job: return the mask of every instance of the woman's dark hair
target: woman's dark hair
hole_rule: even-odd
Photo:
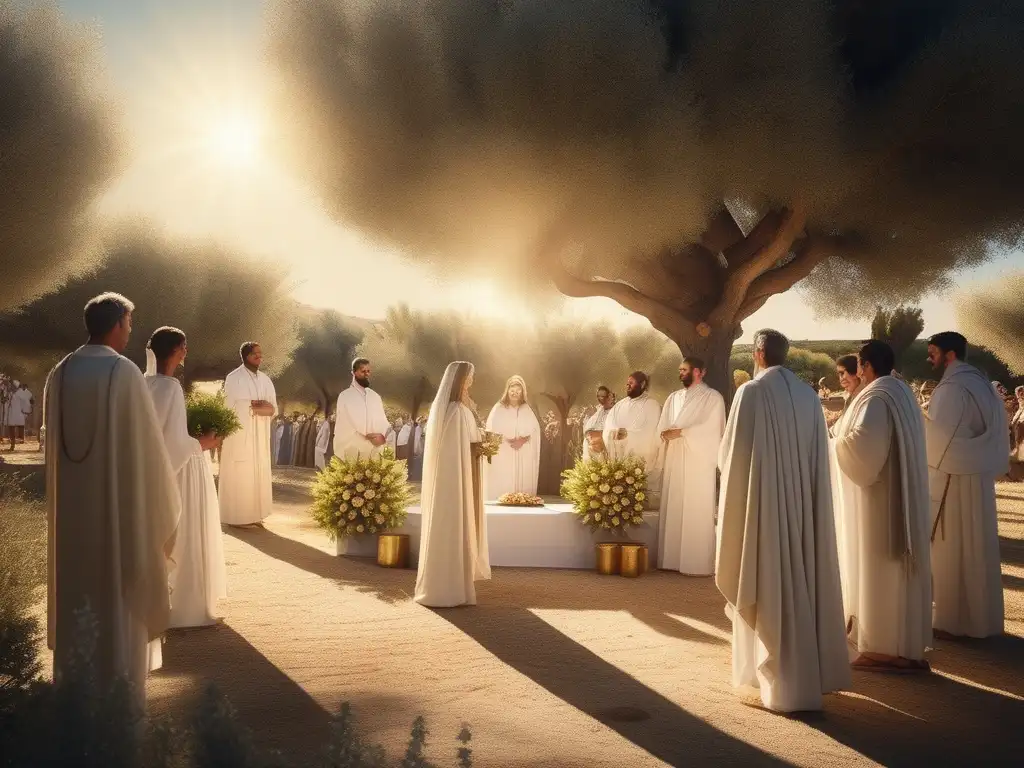
[[[186,336],[184,332],[177,328],[167,326],[156,329],[151,336],[147,344],[147,348],[151,350],[158,361],[163,361],[170,357],[186,340]]]
[[[850,354],[841,357],[836,361],[836,365],[845,369],[848,374],[856,377],[858,369],[858,355]]]
[[[961,334],[953,331],[939,332],[931,337],[927,340],[927,344],[937,347],[943,354],[952,351],[957,359],[961,361],[967,361],[968,343],[966,338]]]
[[[468,362],[456,362],[457,368],[455,373],[451,391],[450,402],[456,402],[460,401],[465,380],[466,380],[473,369],[473,365]]]
[[[859,351],[859,358],[861,362],[870,364],[876,376],[888,376],[892,374],[894,368],[895,358],[894,352],[890,345],[879,340],[868,340]]]

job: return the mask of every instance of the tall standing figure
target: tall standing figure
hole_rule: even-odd
[[[489,579],[490,573],[486,519],[483,508],[480,437],[469,392],[473,382],[473,365],[467,362],[455,362],[448,365],[431,408],[427,423],[421,500],[422,524],[415,601],[430,607],[450,607],[476,604],[475,581]]]
[[[333,446],[335,455],[344,460],[374,457],[378,455],[385,444],[389,425],[381,397],[371,387],[371,362],[364,358],[356,358],[352,364],[352,384],[340,394],[337,401],[335,431]]]
[[[218,621],[217,601],[226,597],[226,574],[218,499],[211,466],[205,452],[218,446],[221,440],[213,432],[196,439],[189,435],[184,393],[180,383],[173,375],[187,355],[187,341],[184,332],[176,328],[162,327],[153,333],[148,343],[146,381],[151,393],[172,467],[176,473],[182,504],[182,512],[172,557],[174,566],[169,575],[171,595],[171,628],[208,626]]]
[[[57,683],[74,668],[80,611],[90,611],[95,624],[93,663],[98,683],[105,688],[121,677],[132,683],[135,705],[144,707],[146,673],[160,666],[159,640],[169,626],[168,563],[181,510],[178,486],[149,391],[140,369],[121,355],[130,338],[133,303],[116,294],[102,294],[85,306],[85,322],[90,341],[60,362],[49,375],[44,394],[47,441],[45,447],[48,526],[48,644],[54,653],[54,676]]]
[[[1005,407],[983,373],[966,362],[967,340],[957,332],[943,332],[928,339],[928,360],[943,374],[930,399],[925,418],[932,513],[932,564],[935,608],[933,622],[936,636],[982,638],[1004,633],[1004,598],[1002,585],[994,482],[1009,471],[1009,433]]]
[[[540,463],[541,428],[536,415],[529,404],[526,384],[521,376],[515,375],[508,379],[503,396],[490,412],[486,422],[487,430],[503,435],[501,447],[486,469],[486,490],[488,498],[496,499],[505,494],[515,492],[534,495],[537,491]]]
[[[661,489],[661,467],[659,461],[661,442],[658,429],[661,416],[661,408],[656,400],[649,393],[650,379],[644,372],[636,371],[627,378],[627,397],[614,405],[605,421],[603,438],[607,459],[618,460],[634,455],[645,460],[648,479],[648,490],[653,504]]]
[[[761,330],[754,337],[755,378],[738,389],[727,423],[719,459],[721,478],[716,584],[726,599],[733,625],[732,658],[734,685],[759,688],[763,704],[769,709],[784,712],[822,709],[823,694],[849,687],[851,679],[844,623],[825,420],[817,393],[783,366],[788,353],[789,341],[778,331]]]
[[[240,349],[242,364],[225,378],[224,389],[227,405],[234,409],[241,423],[241,429],[224,440],[221,456],[219,486],[219,494],[222,523],[234,526],[262,525],[262,521],[272,513],[272,472],[270,452],[272,420],[277,411],[275,388],[270,378],[259,369],[262,362],[262,351],[258,342],[245,342]]]

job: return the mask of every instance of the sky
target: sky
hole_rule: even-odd
[[[337,224],[326,214],[317,198],[283,168],[273,166],[261,154],[259,80],[263,0],[58,0],[68,16],[97,26],[132,148],[131,164],[100,201],[102,212],[112,217],[139,215],[153,219],[171,233],[219,240],[289,268],[295,298],[308,304],[370,319],[382,318],[387,307],[402,302],[422,311],[456,309],[500,317],[530,316],[529,304],[508,297],[499,287],[482,279],[467,283],[440,280],[426,268]],[[863,339],[870,321],[818,319],[796,291],[776,296],[744,323],[743,343],[760,327],[775,327],[795,339]],[[567,300],[563,315],[631,323],[647,322],[607,299]],[[950,296],[928,296],[921,301],[926,334],[957,328]],[[962,288],[1024,266],[1024,253],[1013,253],[957,278]]]

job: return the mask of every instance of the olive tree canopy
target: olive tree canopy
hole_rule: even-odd
[[[962,333],[967,337],[971,347],[984,346],[998,354],[1017,375],[1024,375],[1024,272],[997,280],[980,290],[957,296],[957,318]]]

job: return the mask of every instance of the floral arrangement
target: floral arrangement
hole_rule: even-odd
[[[573,504],[575,513],[579,520],[593,531],[608,530],[615,532],[625,532],[629,526],[643,524],[643,513],[647,496],[647,474],[644,460],[633,456],[620,460],[605,462],[594,460],[579,460],[574,467],[562,473],[561,496]]]
[[[489,464],[492,462],[493,457],[497,455],[501,447],[503,440],[503,435],[485,430],[480,430],[481,440],[481,453],[487,460]]]
[[[518,492],[507,493],[498,498],[497,505],[502,506],[529,507],[540,507],[544,505],[543,499],[539,496]]]
[[[241,429],[241,424],[235,411],[227,406],[224,393],[206,394],[194,390],[186,398],[186,406],[188,431],[191,436],[197,438],[205,434],[212,432],[221,438],[226,438]]]
[[[407,480],[407,462],[396,460],[393,452],[387,447],[376,457],[345,460],[335,456],[327,467],[318,473],[312,489],[313,503],[311,514],[314,520],[327,534],[332,541],[340,537],[384,533],[399,527],[405,522],[413,491]]]

